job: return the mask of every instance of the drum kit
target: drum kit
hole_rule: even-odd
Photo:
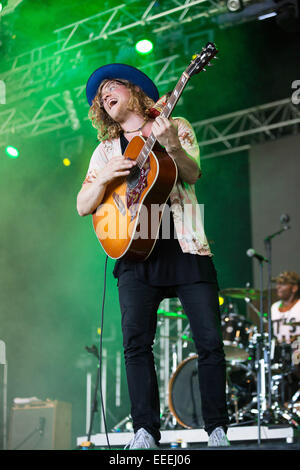
[[[226,299],[220,307],[221,315],[221,325],[226,363],[226,394],[230,426],[257,424],[258,421],[267,424],[287,424],[299,428],[300,421],[300,337],[292,343],[278,343],[273,338],[271,352],[267,346],[268,342],[268,332],[261,334],[257,326],[244,315],[240,314],[234,299],[242,300],[249,304],[260,320],[260,313],[254,304],[260,295],[260,291],[248,288],[226,289],[220,292],[221,296]],[[199,388],[197,356],[191,336],[188,320],[178,299],[165,299],[160,305],[158,312],[158,327],[159,331],[154,347],[154,352],[159,368],[158,374],[160,390],[162,425],[164,429],[174,429],[178,427],[195,428],[204,426],[201,408],[201,397]],[[267,320],[262,317],[267,327]],[[269,372],[272,377],[267,377]]]

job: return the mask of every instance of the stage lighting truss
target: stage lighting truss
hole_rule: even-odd
[[[92,16],[55,30],[59,46],[57,54],[100,40],[113,39],[121,34],[128,34],[135,28],[142,27],[150,25],[152,33],[156,34],[183,24],[192,22],[202,17],[208,17],[225,11],[224,3],[216,0],[185,0],[185,2],[179,2],[176,0],[168,0],[163,2],[151,1],[147,6],[145,2],[132,0]]]
[[[299,134],[300,130],[300,108],[292,103],[291,98],[281,100],[246,109],[205,120],[194,122],[193,124],[200,147],[203,151],[201,159],[210,158],[250,149],[251,146],[269,141],[273,141],[284,136]]]
[[[299,106],[294,105],[289,98],[282,100],[246,109],[201,121],[192,122],[202,153],[202,159],[210,158],[250,149],[252,145],[269,141],[274,141],[278,138],[289,135],[298,134],[300,130],[300,113]],[[28,138],[62,129],[69,129],[73,126],[64,103],[63,93],[49,96],[43,100],[39,109],[31,115],[12,109],[0,113],[0,143],[7,141],[10,135],[16,133]],[[76,100],[84,97],[84,87],[78,87],[72,90],[72,95]],[[85,116],[84,120],[89,119]]]
[[[231,22],[245,21],[244,17],[239,16],[244,12],[230,13],[227,8],[225,0],[187,0],[181,4],[176,0],[169,0],[162,2],[151,1],[146,8],[143,2],[132,0],[115,7],[68,25],[55,31],[56,40],[52,42],[16,56],[6,63],[2,61],[1,68],[1,79],[6,85],[8,92],[10,88],[14,90],[14,96],[8,93],[8,97],[19,100],[25,98],[33,93],[38,93],[48,87],[53,90],[56,84],[63,78],[65,67],[77,69],[84,66],[86,59],[90,63],[92,58],[97,56],[98,62],[108,63],[111,59],[113,62],[112,51],[116,51],[130,41],[134,44],[133,37],[135,28],[139,31],[146,26],[151,27],[152,37],[165,37],[165,44],[168,44],[168,35],[175,31],[179,32],[184,25],[196,21],[206,21],[210,19],[221,26]],[[273,0],[266,0],[255,4],[265,6],[268,10],[274,4]],[[189,33],[182,32],[182,44]],[[108,47],[107,40],[114,42],[114,47]],[[202,23],[201,31],[206,28]],[[197,28],[196,34],[201,34]],[[250,0],[242,0],[246,3]]]
[[[77,78],[80,68],[85,69],[86,62],[108,63],[114,60],[112,48],[104,47],[106,39],[114,40],[116,46],[126,38],[130,38],[134,29],[146,25],[151,25],[151,31],[162,37],[169,34],[168,30],[179,31],[179,26],[197,19],[211,17],[225,23],[228,19],[220,20],[225,15],[238,19],[243,12],[229,13],[225,1],[205,0],[187,0],[183,3],[176,0],[169,0],[159,3],[152,1],[145,7],[145,3],[133,0],[66,26],[56,31],[57,40],[13,58],[5,72],[1,74],[1,79],[6,88],[6,104],[0,107],[0,141],[12,133],[20,133],[30,137],[63,129],[78,130],[82,121],[87,120],[88,107],[85,96],[85,84],[71,88],[62,84],[67,66],[70,75],[73,70]],[[249,146],[254,140],[273,139],[284,133],[299,132],[299,112],[288,98],[280,102],[273,103],[204,121],[194,123],[204,157],[228,153]],[[150,62],[140,68],[155,81],[162,93],[169,91],[184,69],[183,56],[178,54],[172,54],[154,62]],[[192,42],[187,45],[188,52],[196,44],[206,44],[206,39],[213,41],[209,31],[202,27],[200,31],[191,33]],[[266,0],[249,5],[249,9],[258,5],[270,10],[274,4],[273,0]],[[93,47],[94,41],[100,41],[100,47]],[[69,94],[62,95],[67,87]],[[186,91],[193,87],[192,81]],[[187,37],[185,33],[183,44]]]
[[[0,16],[4,16],[13,13],[19,4],[23,2],[23,0],[4,0],[0,1]]]

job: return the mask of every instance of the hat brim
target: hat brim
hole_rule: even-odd
[[[86,94],[89,105],[91,106],[94,98],[102,81],[106,79],[122,79],[127,80],[141,88],[147,96],[149,96],[155,103],[159,97],[158,89],[150,78],[146,74],[134,67],[124,64],[114,63],[112,64],[104,65],[93,72],[89,78],[86,87]]]

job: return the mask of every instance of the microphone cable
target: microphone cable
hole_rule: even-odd
[[[87,447],[93,446],[90,440],[93,426],[94,416],[96,409],[97,396],[98,386],[99,386],[100,397],[101,401],[101,405],[100,418],[102,411],[103,420],[108,448],[111,449],[108,436],[104,405],[102,389],[102,362],[103,336],[104,314],[104,310],[106,290],[107,263],[108,260],[108,254],[105,261],[104,276],[104,281],[102,302],[102,306],[100,328],[100,332],[99,353],[95,345],[91,348],[86,347],[87,351],[94,353],[97,357],[99,362],[98,365],[98,369],[94,394],[93,404],[93,408],[91,414],[89,430],[86,442],[81,445],[86,448]]]
[[[101,319],[100,334],[99,357],[99,385],[101,401],[101,406],[103,419],[105,430],[106,437],[108,448],[111,449],[109,440],[108,436],[106,419],[103,399],[102,386],[102,356],[103,336],[104,314],[105,297],[106,291],[106,285],[107,267],[108,255],[106,255],[104,274],[104,282],[103,293],[102,306]]]

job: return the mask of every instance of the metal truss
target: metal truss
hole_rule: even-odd
[[[282,100],[235,112],[201,121],[194,122],[193,125],[201,150],[203,150],[203,159],[215,157],[249,149],[253,145],[269,141],[273,141],[283,136],[300,133],[300,107],[293,104],[290,97]]]
[[[176,26],[193,21],[201,17],[207,18],[214,13],[224,11],[224,6],[214,0],[187,0],[183,3],[178,0],[169,0],[159,3],[153,0],[145,6],[144,2],[133,0],[109,9],[104,10],[93,16],[78,21],[55,31],[56,40],[52,42],[16,56],[7,63],[1,66],[7,67],[0,77],[6,84],[7,90],[15,90],[11,99],[22,99],[30,93],[38,92],[40,86],[49,83],[53,87],[64,76],[64,68],[67,64],[68,69],[82,66],[86,60],[91,60],[93,56],[104,63],[108,63],[112,52],[105,44],[107,39],[114,39],[117,49],[125,44],[133,43],[132,30],[139,27],[144,29],[145,25],[151,25],[151,31],[154,35],[171,28],[176,30]],[[99,41],[104,43],[99,51],[84,50],[87,46]],[[198,34],[203,36],[203,32]],[[19,95],[15,91],[20,91]]]
[[[63,66],[59,60],[53,70],[50,68],[52,59],[42,59],[36,65],[39,69],[34,80],[32,73],[26,74],[26,65],[23,77],[21,69],[12,82],[6,79],[5,83],[9,91],[17,79],[23,84],[20,90],[14,89],[13,100],[9,95],[3,112],[0,107],[0,137],[11,133],[18,132],[23,134],[25,129],[28,137],[33,137],[42,133],[51,132],[60,129],[70,127],[74,130],[80,129],[80,116],[84,116],[83,120],[87,120],[88,106],[85,94],[85,84],[61,92],[53,93],[52,87],[59,78],[59,74],[63,74]],[[182,57],[177,54],[150,63],[140,68],[146,73],[153,76],[153,79],[157,85],[164,92],[170,91],[170,84],[178,79],[183,70]],[[34,91],[30,88],[31,84],[26,88],[26,80],[34,81],[35,87]],[[32,93],[40,93],[41,99],[37,99]],[[187,91],[193,87],[189,84],[186,89]],[[25,100],[24,105],[20,105],[20,100]],[[49,75],[45,76],[48,69]],[[48,90],[49,95],[45,97]]]
[[[7,92],[7,103],[19,102],[33,95],[39,95],[44,96],[48,89],[51,93],[60,83],[66,75],[66,68],[68,71],[68,75],[72,77],[72,73],[76,74],[86,58],[84,58],[81,50],[77,50],[75,54],[54,55],[56,48],[56,42],[50,46],[46,46],[34,49],[28,53],[17,56],[13,61],[9,70],[0,74],[0,78],[5,84]],[[111,51],[105,51],[97,54],[97,59],[106,63],[110,61]],[[90,54],[89,59],[92,58]]]
[[[193,21],[202,17],[208,17],[215,14],[224,12],[226,9],[222,3],[214,0],[185,0],[185,2],[181,2],[177,0],[171,0],[160,2],[153,0],[148,3],[133,1],[124,3],[92,16],[55,30],[58,38],[59,50],[55,53],[58,54],[88,44],[95,41],[106,40],[114,36],[130,32],[133,28],[146,26],[151,24],[152,28],[152,33],[156,34],[170,28]]]
[[[276,139],[288,135],[300,133],[300,108],[291,102],[290,98],[250,108],[201,121],[192,122],[202,153],[202,159],[215,157],[249,149],[253,145]],[[0,140],[7,140],[11,135],[18,134],[28,138],[62,129],[66,129],[72,132],[79,130],[84,121],[88,120],[87,113],[83,119],[78,119],[75,103],[85,102],[85,86],[79,87],[49,96],[42,101],[38,110],[27,110],[26,114],[13,108],[0,112]]]
[[[156,36],[158,41],[162,38],[162,44],[168,45],[168,29],[183,35],[180,40],[187,45],[189,35],[182,32],[181,27],[200,19],[206,21],[213,17],[217,20],[227,11],[225,0],[167,0],[160,2],[153,0],[144,3],[139,0],[130,0],[113,8],[105,9],[105,2],[102,3],[102,11],[95,15],[83,19],[55,30],[56,40],[52,42],[16,56],[6,64],[2,63],[1,68],[6,67],[0,78],[6,85],[8,103],[21,100],[32,94],[45,90],[45,86],[54,89],[56,84],[63,80],[65,70],[84,68],[86,62],[91,63],[94,57],[98,63],[108,63],[112,60],[113,48],[115,52],[127,44],[134,44],[133,35],[137,36],[142,31],[147,31],[147,26],[151,27],[151,34]],[[208,37],[209,33],[202,28],[191,34],[191,38],[197,36]],[[108,39],[115,42],[115,48],[105,47]],[[273,0],[264,0],[260,5],[268,7],[267,3]],[[208,40],[214,40],[210,36]]]
[[[56,130],[72,126],[71,119],[68,113],[66,103],[62,94],[55,94],[46,97],[41,103],[39,109],[27,109],[26,113],[18,108],[11,108],[0,112],[0,136],[6,139],[16,134],[29,138],[45,133],[52,132]]]

